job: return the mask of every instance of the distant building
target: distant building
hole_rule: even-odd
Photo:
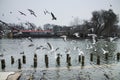
[[[20,31],[16,30],[13,30],[12,33],[13,37],[52,37],[54,35],[53,31],[49,30],[18,30]]]

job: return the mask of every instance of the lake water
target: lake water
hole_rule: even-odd
[[[0,71],[16,71],[20,70],[22,71],[22,75],[19,80],[27,80],[30,76],[31,74],[34,75],[34,79],[32,80],[108,80],[106,79],[115,80],[119,80],[120,70],[120,65],[119,61],[116,60],[116,55],[119,51],[120,53],[120,39],[115,40],[117,41],[110,42],[106,41],[103,39],[97,40],[99,41],[95,44],[92,44],[92,43],[91,39],[67,39],[67,41],[65,41],[61,38],[34,38],[33,37],[32,42],[26,38],[21,38],[23,39],[0,39],[0,54],[3,54],[3,58],[2,56],[0,56],[0,60],[5,59],[5,62],[6,66],[4,70],[1,69],[1,67],[0,67]],[[84,66],[81,66],[81,62],[78,61],[78,58],[80,51],[83,51],[85,57],[85,61]],[[102,48],[107,51],[109,52],[109,56],[107,62],[104,58],[104,56]],[[68,65],[66,61],[66,54],[69,54],[71,58],[71,66]],[[34,54],[37,54],[37,66],[35,69],[33,63]],[[45,54],[47,54],[49,62],[48,67],[46,67],[45,62],[45,58],[44,60]],[[59,54],[60,54],[60,65],[57,65],[56,60],[56,55]],[[96,63],[97,57],[98,54],[100,57],[100,63],[99,67]],[[26,64],[23,64],[22,61],[22,56],[25,55],[26,57]],[[94,55],[93,62],[90,61],[90,53],[93,53]],[[21,69],[18,69],[18,59],[21,59]],[[52,45],[52,46],[54,50],[57,49],[56,51],[52,52],[50,51],[50,47],[48,44]],[[11,56],[13,56],[15,60],[14,64],[11,64]],[[107,75],[109,77],[106,77],[106,73]],[[24,54],[21,53],[25,52],[24,53]],[[42,46],[41,48],[39,47]],[[88,47],[89,45],[89,49]],[[1,66],[1,62],[0,64]]]

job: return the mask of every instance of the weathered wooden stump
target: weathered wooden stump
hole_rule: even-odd
[[[85,57],[83,55],[82,58],[82,66],[84,66]]]
[[[5,64],[5,59],[2,59],[1,62],[1,68],[4,69],[5,69],[6,65]]]
[[[48,57],[49,56],[45,55],[45,61],[46,67],[48,67],[49,61],[48,62]]]
[[[117,53],[117,61],[119,61],[120,57],[120,53]]]
[[[68,62],[68,66],[71,66],[71,57],[69,55]]]
[[[108,53],[106,53],[105,56],[105,60],[108,60]]]
[[[93,61],[93,53],[90,53],[90,61]]]
[[[24,65],[25,63],[26,65],[26,56],[24,54],[22,57],[23,61],[22,59]]]
[[[66,62],[68,62],[69,58],[69,54],[66,54]]]
[[[37,66],[37,57],[34,57],[33,61],[34,59],[34,68],[38,67]]]
[[[14,64],[14,59],[12,55],[11,58],[11,64]]]
[[[58,66],[60,66],[60,56],[57,56],[56,61]]]
[[[79,55],[78,57],[78,61],[81,62],[81,57],[83,56]]]
[[[18,69],[21,69],[21,59],[18,59]]]
[[[97,65],[100,65],[100,56],[97,56]]]

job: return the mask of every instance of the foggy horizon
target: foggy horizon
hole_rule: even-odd
[[[72,1],[74,0],[68,1],[69,0],[63,1],[65,0],[58,1],[54,0],[50,1],[46,0],[36,0],[38,1],[30,0],[14,0],[8,1],[10,0],[0,0],[0,19],[8,23],[13,23],[17,24],[23,22],[29,22],[34,23],[37,27],[39,26],[43,26],[44,24],[51,23],[49,24],[64,25],[69,26],[72,21],[76,18],[79,18],[81,25],[84,19],[85,20],[90,20],[92,16],[92,12],[94,11],[107,10],[112,9],[115,13],[115,14],[119,15],[120,14],[119,5],[120,1],[118,0],[112,1],[114,0],[103,0],[99,1],[93,0],[92,1],[80,0]],[[50,12],[53,12],[57,19],[58,20],[52,20],[52,18],[50,14],[46,14],[45,16],[44,12],[46,10]],[[30,14],[30,12],[26,9],[32,9],[34,11],[37,16],[37,17],[34,16]],[[26,14],[26,16],[20,14],[18,11],[20,11]],[[120,21],[118,24],[120,25]]]

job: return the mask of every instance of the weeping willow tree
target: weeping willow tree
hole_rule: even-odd
[[[110,9],[107,11],[108,10],[94,11],[92,14],[92,16],[91,21],[93,25],[94,29],[94,33],[95,33],[99,36],[103,35],[108,36],[112,35],[111,34],[114,30],[115,28],[116,30],[115,25],[118,25],[116,24],[120,21],[118,21],[118,16],[113,12],[114,11]]]

